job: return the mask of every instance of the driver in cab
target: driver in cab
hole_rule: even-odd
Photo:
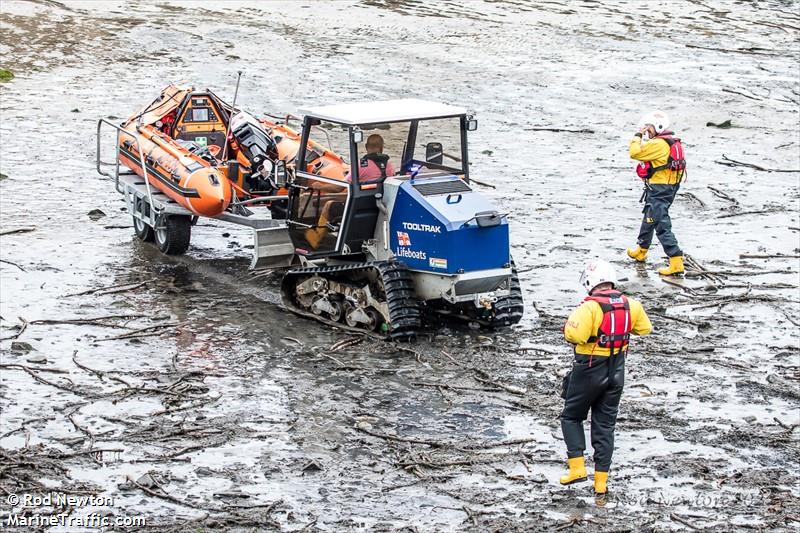
[[[360,159],[359,168],[359,181],[361,185],[377,183],[387,177],[396,175],[392,164],[389,160],[389,156],[383,153],[384,145],[384,140],[380,134],[370,134],[366,141],[365,147],[367,153]],[[348,173],[347,180],[351,179]]]
[[[380,134],[371,134],[367,139],[365,146],[366,150],[366,154],[361,157],[359,164],[359,182],[362,188],[374,188],[374,185],[386,178],[395,175],[395,170],[392,164],[389,160],[389,156],[383,153],[384,145],[384,140]],[[311,184],[311,189],[329,192],[342,192],[342,188],[334,185],[323,182],[315,182]],[[344,177],[344,181],[348,183],[352,182],[352,175],[349,170]]]

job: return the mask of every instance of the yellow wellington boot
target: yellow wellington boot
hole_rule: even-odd
[[[658,269],[658,273],[665,276],[669,275],[680,274],[684,273],[684,269],[683,258],[682,256],[669,257],[669,266],[667,267]]]
[[[576,482],[587,480],[587,474],[585,466],[584,457],[580,457],[572,458],[568,458],[568,464],[569,470],[566,476],[560,476],[560,484],[567,485]]]
[[[324,214],[320,216],[319,223],[319,227],[307,229],[304,236],[313,249],[317,249],[322,241],[329,232],[328,228],[325,226],[328,222],[327,218]]]
[[[643,248],[637,245],[636,248],[631,248],[627,249],[627,255],[631,258],[638,262],[645,262],[648,251],[648,248]]]
[[[596,494],[605,494],[607,491],[607,486],[608,472],[595,471],[594,478],[594,490]]]

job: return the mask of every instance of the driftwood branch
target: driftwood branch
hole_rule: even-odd
[[[5,364],[0,366],[0,368],[13,368],[22,370],[28,374],[40,383],[49,385],[62,390],[75,394],[77,393],[72,385],[69,386],[48,380],[40,376],[29,367],[21,364]]]
[[[21,369],[28,368],[36,371],[41,373],[64,374],[69,374],[69,372],[65,370],[54,368],[36,368],[28,367],[24,365],[17,363],[4,363],[0,365],[0,369],[6,368],[11,369]]]
[[[683,192],[679,195],[686,197],[695,202],[701,207],[705,208],[706,206],[705,202],[691,192]]]
[[[685,271],[685,277],[702,277],[708,274],[726,276],[752,276],[768,274],[791,274],[795,273],[794,271],[785,269],[780,270],[747,271],[722,270],[712,271]]]
[[[470,444],[465,444],[461,442],[455,443],[405,437],[377,432],[370,429],[360,424],[356,424],[355,429],[371,436],[387,440],[412,444],[419,444],[429,446],[435,448],[452,448],[458,450],[467,451],[484,450],[493,448],[518,445],[536,441],[537,439],[533,437],[529,438],[512,439]]]
[[[679,288],[692,295],[696,297],[697,293],[692,287],[687,286],[680,282],[675,280],[668,277],[662,277],[661,279],[663,282]]]
[[[214,403],[220,399],[222,395],[214,397],[210,397],[207,399],[191,403],[180,407],[163,409],[155,412],[150,415],[152,417],[184,411],[204,406],[210,404]]]
[[[788,259],[795,259],[800,258],[800,254],[740,254],[739,257],[741,259],[769,259],[773,258]]]
[[[687,266],[690,267],[692,273],[709,280],[714,286],[718,288],[718,283],[723,283],[723,279],[716,273],[710,271],[702,265],[692,256],[688,254],[685,254],[685,261]]]
[[[675,513],[671,513],[670,516],[671,519],[682,524],[683,525],[688,527],[691,529],[695,530],[700,529],[700,527],[693,524],[684,518],[683,518]]]
[[[164,334],[166,331],[158,331],[179,327],[183,323],[168,323],[166,324],[160,324],[141,328],[119,335],[97,339],[97,342],[115,340],[128,339],[149,336],[155,336]]]
[[[16,333],[8,337],[4,337],[0,340],[13,340],[18,338],[24,333],[30,323],[23,318],[18,316],[20,321],[20,325],[14,326],[18,329]]]
[[[770,209],[766,209],[747,211],[743,211],[732,213],[725,214],[717,216],[718,219],[735,217],[739,216],[757,214],[772,214],[782,212],[786,210],[783,208],[772,208]]]
[[[121,319],[131,319],[148,317],[148,315],[138,314],[124,314],[120,315],[109,315],[97,317],[87,318],[57,319],[39,319],[28,321],[19,316],[20,321],[25,322],[31,325],[55,325],[59,324],[68,325],[90,325],[124,329],[124,326],[106,322],[110,320]]]
[[[759,97],[751,95],[738,91],[728,88],[722,88],[721,90],[724,92],[735,94],[757,101],[759,101],[763,100],[763,97]]]
[[[539,131],[556,132],[577,133],[581,133],[594,134],[596,131],[589,129],[576,129],[564,128],[542,127],[531,127],[529,128],[524,128],[525,131]]]
[[[786,318],[789,322],[798,327],[800,327],[800,322],[799,322],[792,317],[786,310],[782,309],[781,308],[781,312]]]
[[[423,439],[417,439],[381,433],[372,430],[362,425],[356,424],[355,429],[374,437],[392,441],[413,444],[419,444],[437,448],[442,448],[454,446],[454,445],[450,443]]]
[[[726,193],[712,186],[707,186],[708,189],[716,196],[730,202],[736,206],[740,205],[739,204],[738,200],[734,198]]]
[[[710,325],[709,322],[695,322],[691,320],[686,319],[667,315],[659,313],[652,311],[648,311],[649,315],[658,317],[663,319],[670,320],[690,325],[696,327],[706,327]]]
[[[524,396],[525,391],[517,388],[505,385],[492,379],[490,375],[484,371],[477,368],[473,368],[473,371],[479,375],[475,377],[476,380],[482,383],[491,385],[514,395],[520,396]]]
[[[158,498],[183,506],[195,509],[206,510],[206,509],[190,502],[182,500],[164,492],[158,492],[154,491],[132,479],[130,476],[127,479],[129,483],[149,495]],[[221,509],[213,509],[217,511]]]
[[[494,392],[499,392],[503,390],[496,387],[473,387],[452,385],[444,383],[422,382],[416,381],[411,383],[412,386],[434,388],[447,390],[460,391]]]
[[[709,47],[691,44],[685,44],[687,48],[710,50],[715,52],[730,53],[737,53],[749,55],[774,56],[781,55],[781,53],[771,49],[756,47],[752,47],[733,49],[726,49],[715,47]]]
[[[67,297],[79,296],[92,294],[99,295],[112,294],[121,292],[125,292],[139,288],[153,281],[152,279],[139,282],[133,282],[108,286],[65,295]]]
[[[91,368],[84,365],[78,362],[76,358],[78,352],[79,351],[75,350],[72,356],[72,360],[77,367],[88,372],[97,376],[101,380],[103,380],[105,376],[105,373]]]
[[[0,259],[0,262],[4,263],[9,264],[16,267],[20,270],[24,272],[28,271],[25,268],[18,264],[12,261],[3,259]]]
[[[723,154],[722,157],[723,161],[716,161],[717,164],[733,167],[745,167],[760,171],[768,172],[787,173],[800,173],[800,169],[773,169],[750,163],[734,160],[729,158]]]
[[[19,233],[26,233],[35,231],[36,227],[19,227],[21,228],[17,228],[6,230],[4,230],[0,231],[0,236],[3,235],[7,235]]]

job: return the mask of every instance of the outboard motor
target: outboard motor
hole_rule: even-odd
[[[263,191],[271,191],[275,189],[275,185],[272,181],[273,162],[278,158],[277,146],[274,140],[253,116],[244,112],[238,112],[231,121],[231,131],[235,141],[244,155],[250,162],[251,175],[249,179],[249,184],[252,190]]]

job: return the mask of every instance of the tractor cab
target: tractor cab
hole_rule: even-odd
[[[365,242],[374,239],[381,209],[386,209],[381,200],[385,180],[390,179],[423,183],[447,176],[463,184],[469,182],[469,169],[467,152],[467,132],[476,129],[477,121],[462,108],[415,99],[395,100],[343,104],[303,109],[302,137],[295,162],[295,174],[290,192],[288,220],[289,232],[297,253],[310,259],[328,256],[361,254]]]

